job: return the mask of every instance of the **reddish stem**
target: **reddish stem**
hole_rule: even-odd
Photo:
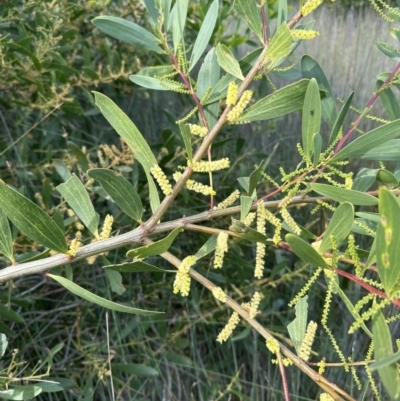
[[[382,298],[388,298],[387,294],[366,283],[362,280],[356,276],[352,274],[336,268],[335,272],[355,282],[366,289],[368,291]],[[400,306],[400,300],[394,299],[390,301],[397,306]]]
[[[175,67],[182,79],[185,85],[190,92],[190,94],[192,97],[196,105],[201,117],[204,126],[209,130],[209,126],[205,116],[204,111],[200,102],[189,81],[186,75],[179,67],[175,55],[171,54],[171,58]]]

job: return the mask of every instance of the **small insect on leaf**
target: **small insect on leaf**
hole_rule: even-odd
[[[309,114],[312,116],[314,116],[314,109],[310,109],[312,110],[309,110]]]

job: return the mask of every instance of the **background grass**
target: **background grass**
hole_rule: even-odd
[[[112,400],[112,379],[117,400],[283,400],[279,372],[259,335],[244,324],[239,325],[230,341],[220,346],[215,340],[231,313],[217,303],[200,285],[194,284],[188,299],[172,295],[173,276],[169,274],[124,274],[123,279],[124,294],[117,295],[101,266],[123,260],[126,249],[120,249],[96,260],[91,267],[84,261],[56,270],[73,276],[74,281],[101,296],[120,302],[132,302],[135,307],[166,312],[156,317],[139,317],[110,312],[80,300],[43,275],[24,277],[2,286],[3,302],[9,302],[24,319],[24,323],[11,323],[8,349],[1,362],[5,372],[21,379],[32,374],[40,360],[59,344],[64,346],[54,357],[49,379],[61,380],[65,388],[63,392],[46,393],[39,396],[38,400]],[[68,141],[87,148],[93,163],[99,165],[97,151],[100,144],[119,144],[116,135],[82,93],[76,99],[85,112],[79,117],[64,111],[55,114],[36,128],[0,159],[2,179],[21,188],[27,194],[44,193],[43,186],[60,183],[67,172],[76,169]],[[381,55],[371,43],[375,40],[387,41],[387,25],[370,9],[344,12],[340,9],[323,7],[315,15],[321,36],[316,40],[299,48],[295,54],[308,53],[321,64],[336,95],[343,99],[354,89],[356,94],[353,104],[361,109],[374,89],[375,74],[391,69],[393,62]],[[254,164],[267,156],[279,144],[269,168],[269,175],[276,176],[280,165],[288,170],[299,161],[295,147],[300,137],[301,117],[295,113],[283,119],[225,130],[214,149],[216,155],[230,156],[240,176],[250,174]],[[113,83],[100,86],[134,121],[156,151],[164,153],[161,164],[169,168],[171,149],[179,144],[169,120],[182,116],[187,105],[182,96],[148,92],[134,86],[122,76]],[[256,284],[264,296],[258,320],[285,342],[288,337],[286,327],[295,315],[286,306],[313,272],[310,268],[301,264],[285,251],[271,249],[267,256],[267,270],[265,278]],[[254,249],[250,244],[239,244],[232,240],[223,271],[217,274],[211,270],[212,257],[206,258],[198,267],[199,271],[224,288],[238,301],[246,301],[255,288],[253,279]],[[353,320],[341,303],[335,298],[329,322],[344,353],[356,360],[364,353],[368,343],[362,335],[349,336],[346,331]],[[11,108],[2,108],[4,133],[3,144],[16,139],[43,115],[22,105],[13,104]],[[292,400],[316,400],[320,389],[295,369],[289,368],[288,379]],[[358,392],[352,377],[338,367],[327,371],[327,378],[342,386],[358,400],[371,400],[372,396],[363,371],[358,369],[364,390]],[[207,203],[184,193],[180,202],[170,213],[170,218],[206,210]],[[203,234],[186,232],[185,241],[171,250],[179,257],[194,253],[207,240]],[[320,279],[309,295],[309,316],[316,320],[321,313],[326,285]],[[326,357],[329,362],[338,360],[323,330],[318,330],[313,361]],[[221,200],[237,185],[223,173],[215,177]],[[103,216],[116,208],[98,193],[94,198],[96,210]],[[145,182],[134,165],[124,171],[145,195]],[[16,246],[20,254],[37,250],[14,230]],[[361,291],[343,280],[349,298],[359,299]],[[116,227],[121,231],[132,229],[129,221],[118,215]],[[169,268],[161,258],[153,258],[150,263]],[[109,56],[105,53],[94,53],[96,62]],[[50,208],[59,200],[51,190]],[[118,367],[110,374],[108,358]],[[87,14],[85,18],[108,10],[104,8]],[[141,58],[149,64],[157,64],[158,60]],[[119,47],[110,41],[110,52]],[[12,349],[19,350],[12,363]],[[230,222],[227,218],[220,226],[228,227]],[[375,113],[383,117],[382,109],[378,107]],[[370,129],[373,123],[367,123],[361,128]],[[262,83],[260,92],[270,90]],[[309,215],[300,215],[305,220],[310,222]],[[312,222],[317,225],[320,215]],[[120,8],[121,15],[128,10]],[[46,373],[43,367],[38,373]]]

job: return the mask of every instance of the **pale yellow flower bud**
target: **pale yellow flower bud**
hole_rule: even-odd
[[[261,297],[259,293],[257,292],[255,292],[251,300],[250,304],[249,315],[252,320],[255,316],[256,316],[258,312],[258,308],[261,301]]]
[[[230,123],[234,123],[238,121],[244,110],[250,101],[252,97],[253,93],[251,90],[246,90],[243,94],[240,99],[237,103],[228,114],[227,118]]]
[[[248,214],[244,220],[244,224],[247,226],[250,226],[253,222],[255,219],[256,215],[257,214],[252,212]]]
[[[214,210],[219,210],[224,209],[230,206],[239,198],[240,194],[239,190],[236,190],[230,194],[225,200],[221,202],[216,206],[215,205]]]
[[[323,393],[321,394],[320,395],[320,401],[334,401],[334,397],[333,399],[328,393]]]
[[[268,349],[271,353],[276,354],[280,351],[280,347],[279,343],[276,339],[272,338],[270,338],[266,340],[266,345]]]
[[[224,169],[229,168],[230,164],[229,158],[223,158],[223,159],[212,161],[203,161],[197,162],[190,164],[194,172],[212,172]]]
[[[162,170],[158,165],[154,165],[151,169],[151,173],[155,179],[157,181],[163,192],[166,196],[171,194],[172,192],[172,187],[169,181],[166,176]]]
[[[291,35],[294,41],[295,40],[309,40],[313,39],[318,36],[319,36],[319,32],[314,30],[307,30],[293,29],[295,30],[291,30]]]
[[[206,127],[203,127],[196,124],[187,124],[189,127],[191,134],[196,135],[200,137],[203,137],[207,135],[208,131]]]
[[[107,215],[104,221],[101,233],[99,239],[102,240],[109,238],[110,235],[112,230],[112,225],[114,220],[113,216],[109,215]]]
[[[238,324],[240,320],[239,315],[237,312],[233,312],[228,322],[221,332],[220,333],[217,338],[217,341],[221,343],[226,342]]]
[[[228,234],[224,232],[222,232],[218,235],[217,240],[214,262],[214,268],[221,268],[223,264],[224,255],[228,250]]]
[[[218,300],[224,303],[226,302],[226,295],[224,291],[219,287],[214,287],[212,291],[213,296]]]
[[[310,0],[306,2],[301,9],[301,14],[304,16],[306,16],[316,9],[319,5],[321,5],[323,1],[321,0]]]
[[[317,325],[314,321],[310,321],[307,327],[307,330],[300,349],[299,353],[299,357],[305,361],[308,361],[310,356],[312,345],[314,341]]]
[[[204,195],[216,195],[216,193],[212,188],[208,186],[189,179],[186,183],[186,188],[195,192],[200,193]],[[174,180],[177,181],[181,178],[182,174],[183,173],[177,172],[176,171],[173,175]]]
[[[238,85],[234,82],[236,81],[231,81],[229,84],[227,92],[226,104],[229,106],[233,106],[235,105],[237,101],[238,91]]]

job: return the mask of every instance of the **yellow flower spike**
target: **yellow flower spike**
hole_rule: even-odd
[[[301,230],[300,228],[292,217],[288,211],[286,207],[282,207],[284,208],[281,208],[280,212],[283,219],[293,231],[296,235],[300,235],[301,234]]]
[[[314,321],[310,321],[307,327],[306,333],[300,348],[299,357],[305,361],[308,361],[310,356],[312,345],[314,341],[317,325]]]
[[[261,279],[263,275],[264,265],[264,261],[266,245],[257,241],[256,248],[256,261],[254,275],[256,278]],[[262,201],[257,204],[257,231],[265,235],[265,209],[264,204]]]
[[[172,192],[172,187],[164,172],[162,170],[158,165],[154,165],[151,169],[150,171],[153,176],[158,183],[163,192],[166,196],[170,195]]]
[[[228,340],[228,339],[231,335],[238,324],[240,320],[239,314],[237,312],[233,312],[225,327],[223,329],[218,336],[217,339],[218,342],[222,343]]]
[[[75,237],[71,242],[69,248],[68,254],[73,257],[76,256],[78,250],[81,245],[81,241],[80,243],[81,237],[81,233],[82,232],[78,231],[75,236]]]
[[[219,210],[224,209],[230,206],[239,198],[240,194],[241,193],[237,190],[236,190],[230,194],[225,200],[221,202],[216,206],[215,205],[214,210]]]
[[[223,159],[212,161],[202,161],[189,164],[192,168],[194,172],[202,172],[207,173],[229,168],[230,164],[230,162],[229,158],[223,158]]]
[[[253,222],[255,219],[256,215],[257,214],[252,212],[248,214],[244,220],[244,224],[248,226],[250,226]]]
[[[316,9],[319,5],[321,5],[323,1],[321,0],[310,0],[306,2],[301,9],[301,14],[304,16],[306,16]]]
[[[233,81],[229,83],[229,84],[227,92],[226,104],[229,106],[233,106],[235,105],[237,101],[238,91],[238,85],[234,82],[236,81]]]
[[[250,101],[252,97],[253,93],[251,90],[246,90],[243,94],[240,99],[237,103],[228,114],[227,118],[230,123],[234,123],[238,121],[241,115],[246,107]]]
[[[280,347],[279,343],[276,339],[272,338],[270,338],[266,340],[266,345],[268,349],[271,353],[276,354],[280,351]]]
[[[318,363],[318,374],[322,376],[325,371],[326,367],[326,363],[325,358],[323,359],[319,362]]]
[[[196,135],[200,137],[202,137],[206,136],[208,132],[207,128],[196,124],[187,124],[189,128],[191,134]]]
[[[195,192],[200,193],[207,196],[208,195],[216,195],[216,193],[212,188],[208,186],[189,179],[186,183],[186,188]],[[173,175],[174,180],[177,181],[181,178],[182,174],[183,173],[177,172],[176,171]]]
[[[319,36],[319,32],[314,30],[307,30],[293,29],[295,30],[291,30],[291,35],[294,41],[295,40],[309,40],[313,39],[318,36]]]
[[[261,296],[259,292],[255,292],[251,300],[250,304],[249,315],[251,319],[252,319],[256,316],[258,312],[258,308],[261,301]]]
[[[224,291],[219,287],[214,287],[212,291],[213,296],[218,300],[223,303],[226,303],[226,295]]]
[[[217,240],[214,262],[214,269],[221,268],[223,265],[224,254],[228,251],[228,234],[224,232],[222,232],[218,235]]]
[[[99,239],[102,240],[109,238],[110,235],[112,230],[112,225],[114,220],[113,216],[109,215],[107,215],[104,221],[101,233]]]
[[[178,271],[175,278],[173,289],[174,294],[181,293],[182,296],[188,296],[190,291],[191,278],[189,274],[190,269],[196,262],[195,256],[191,255],[182,260],[182,261],[178,268]]]
[[[190,291],[190,288],[191,278],[188,273],[182,271],[178,271],[174,282],[173,289],[174,294],[182,293],[180,294],[183,296],[188,296]]]
[[[322,393],[320,396],[320,401],[334,401],[334,399],[327,393]]]

